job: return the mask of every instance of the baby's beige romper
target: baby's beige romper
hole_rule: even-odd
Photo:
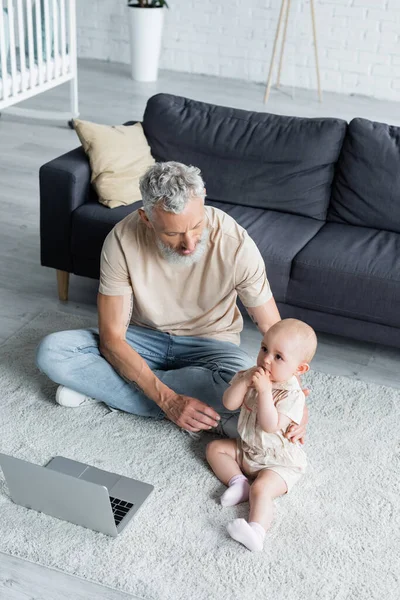
[[[246,393],[239,417],[238,430],[240,436],[237,440],[238,456],[238,462],[245,473],[253,477],[261,470],[270,469],[279,474],[285,481],[289,491],[305,471],[307,463],[306,455],[298,442],[293,443],[284,437],[284,431],[280,430],[274,433],[267,433],[260,427],[257,417],[257,404],[258,394],[254,388],[250,388]],[[275,406],[278,412],[290,418],[293,423],[300,424],[302,419],[305,402],[305,397],[295,376],[289,380],[282,383],[274,382],[272,392]],[[241,371],[232,379],[231,385],[247,375],[248,371]]]

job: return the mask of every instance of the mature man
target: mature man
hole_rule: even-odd
[[[37,364],[42,371],[59,384],[56,399],[63,406],[77,406],[89,398],[104,402],[110,407],[142,416],[169,419],[185,430],[193,433],[214,428],[233,437],[236,432],[237,416],[223,407],[222,396],[234,373],[253,364],[249,357],[239,346],[243,320],[236,303],[238,295],[262,334],[280,318],[267,280],[264,262],[254,242],[239,224],[224,212],[204,204],[206,193],[199,169],[174,162],[153,164],[142,178],[140,184],[144,206],[118,223],[106,238],[102,252],[98,305],[99,329],[57,332],[45,337],[37,351]],[[302,438],[306,429],[304,423],[293,428],[289,434],[293,440]]]

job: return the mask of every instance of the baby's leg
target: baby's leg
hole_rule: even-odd
[[[259,472],[250,489],[250,509],[249,522],[258,522],[265,530],[269,529],[272,522],[274,509],[273,500],[282,495],[286,494],[287,490],[287,485],[283,478],[275,472],[269,469],[266,469]]]
[[[208,444],[206,452],[207,461],[216,475],[224,484],[229,486],[222,496],[220,501],[223,506],[232,506],[248,500],[249,496],[249,485],[248,480],[243,474],[237,461],[237,447],[236,440],[232,439],[224,439],[222,440],[215,440]]]
[[[250,514],[248,523],[243,519],[237,519],[230,523],[227,528],[230,535],[249,549],[254,551],[262,549],[266,530],[270,527],[273,516],[273,500],[287,492],[287,487],[285,481],[276,473],[268,469],[260,471],[250,489]]]

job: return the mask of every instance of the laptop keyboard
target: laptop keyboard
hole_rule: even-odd
[[[111,504],[115,522],[116,525],[118,525],[133,506],[133,504],[129,502],[121,500],[116,498],[110,497]]]

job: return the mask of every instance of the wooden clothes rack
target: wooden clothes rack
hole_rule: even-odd
[[[276,86],[279,87],[280,83],[280,79],[284,53],[290,9],[291,5],[291,0],[282,0],[274,42],[268,77],[264,99],[264,103],[267,103],[269,98],[272,81],[272,76],[275,59],[282,22],[284,19],[284,24],[278,71]],[[318,55],[316,29],[314,0],[310,0],[311,16],[313,35],[315,58],[317,80],[318,96],[320,102],[322,102],[322,96],[320,78]]]

